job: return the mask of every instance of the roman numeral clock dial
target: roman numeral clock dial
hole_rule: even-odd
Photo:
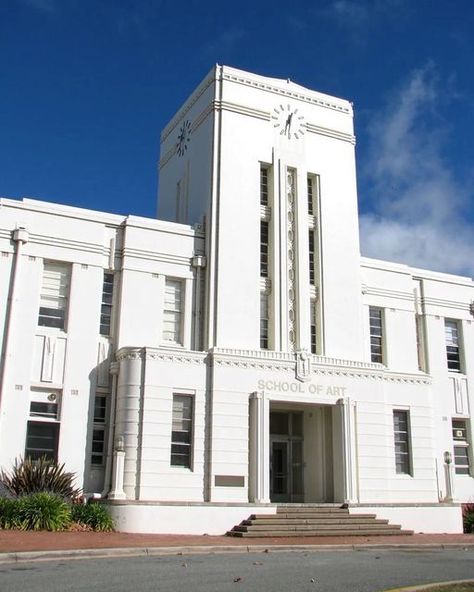
[[[187,149],[190,140],[191,130],[191,124],[189,120],[185,120],[181,125],[177,139],[176,150],[180,157],[184,155]]]
[[[273,113],[271,114],[271,118],[274,127],[279,134],[288,138],[289,139],[298,139],[302,137],[306,130],[306,125],[304,120],[304,116],[300,114],[297,108],[292,108],[289,104],[285,106],[280,104],[280,105],[273,109]]]

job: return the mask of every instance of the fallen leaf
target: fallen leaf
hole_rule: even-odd
[[[233,582],[236,583],[241,581],[243,579],[240,577],[236,577],[238,578],[234,578]]]

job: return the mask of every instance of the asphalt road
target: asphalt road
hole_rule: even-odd
[[[420,551],[388,550],[372,551],[303,552],[276,552],[264,553],[166,556],[158,557],[89,559],[7,564],[0,566],[0,592],[93,592],[227,592],[373,592],[396,587],[439,581],[474,578],[474,550],[444,550]]]

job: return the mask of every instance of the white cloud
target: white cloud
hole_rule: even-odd
[[[362,214],[360,219],[362,252],[367,256],[403,262],[416,266],[456,273],[474,274],[474,226],[462,215],[474,198],[471,187],[457,179],[443,151],[444,144],[448,139],[448,128],[436,111],[441,96],[435,68],[429,65],[423,69],[413,72],[407,84],[394,95],[386,108],[372,120],[369,130],[370,143],[369,154],[363,173],[371,186],[371,212]]]

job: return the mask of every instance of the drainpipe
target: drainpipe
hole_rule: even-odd
[[[7,376],[8,364],[11,353],[11,338],[13,322],[17,300],[17,280],[20,261],[23,245],[28,242],[28,231],[23,227],[17,227],[12,233],[11,239],[14,244],[14,250],[12,267],[10,279],[10,284],[5,317],[5,327],[2,350],[3,354],[1,362],[0,377],[0,410],[4,392],[7,388]]]

